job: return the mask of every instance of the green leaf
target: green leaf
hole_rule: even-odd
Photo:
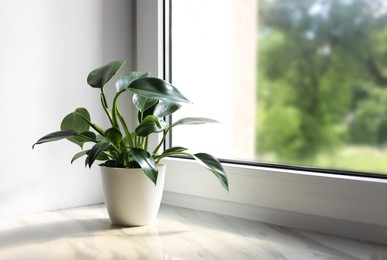
[[[149,153],[145,150],[138,148],[131,148],[130,150],[135,161],[140,165],[144,172],[151,181],[156,185],[157,181],[158,173],[158,169],[154,160]]]
[[[73,130],[67,130],[63,131],[59,131],[48,134],[39,139],[32,147],[33,149],[35,146],[35,145],[44,143],[49,142],[56,141],[67,138],[73,136],[77,135],[77,132]]]
[[[100,153],[96,159],[97,160],[101,161],[105,161],[109,159],[109,156],[107,152],[105,151],[101,153]],[[109,148],[110,150],[110,147]]]
[[[151,74],[147,72],[146,73],[142,72],[137,72],[133,71],[135,72],[130,72],[120,77],[116,82],[116,88],[117,92],[121,92],[120,91],[127,88],[133,81],[138,79],[141,78],[145,78],[149,76]]]
[[[140,78],[130,83],[130,84],[126,89],[127,91],[149,98],[163,100],[171,102],[175,102],[192,103],[188,99],[181,94],[180,91],[169,83],[161,79],[155,78]]]
[[[62,121],[61,125],[61,129],[62,131],[67,130],[73,130],[77,132],[78,133],[87,132],[89,129],[89,124],[79,115],[81,115],[90,122],[90,115],[86,108],[77,108],[75,111],[67,115]],[[82,148],[84,143],[85,142],[83,138],[79,137],[69,137],[68,140],[78,145]]]
[[[158,101],[157,99],[145,98],[147,97],[140,96],[136,94],[134,94],[133,97],[133,103],[136,108],[140,111],[143,112],[145,111],[157,103]]]
[[[167,126],[166,122],[161,118],[152,115],[148,115],[135,130],[136,134],[143,137],[147,136],[152,133],[156,133],[161,132],[165,130]]]
[[[95,133],[90,131],[86,131],[86,132],[79,133],[75,138],[80,138],[83,142],[87,142],[91,141],[98,142],[97,137]]]
[[[118,129],[114,127],[112,128],[110,128],[105,131],[105,138],[109,140],[110,141],[115,144],[119,144],[121,141],[123,137],[122,134],[119,129]]]
[[[183,152],[187,150],[187,148],[181,147],[172,147],[166,150],[160,155],[154,155],[155,158],[157,162],[161,160],[163,158],[170,156],[177,155],[181,155],[182,153]]]
[[[87,82],[90,86],[94,88],[98,88],[102,89],[106,83],[110,80],[123,65],[126,62],[122,60],[118,60],[109,63],[105,65],[90,72],[87,78]]]
[[[172,147],[168,149],[165,150],[162,154],[178,153],[181,152],[188,150],[188,149],[183,147],[177,146],[176,147]]]
[[[110,142],[106,141],[100,141],[92,147],[86,159],[85,164],[89,166],[89,168],[90,168],[99,155],[103,152],[110,146]]]
[[[156,107],[153,114],[156,116],[160,117],[164,117],[172,114],[178,110],[181,106],[181,104],[175,103],[173,102],[161,101]]]
[[[78,145],[83,149],[83,147],[84,143],[89,142],[97,142],[95,133],[91,132],[92,131],[88,131],[86,132],[80,133],[75,136],[67,138],[70,141]]]
[[[73,156],[72,161],[71,159],[71,163],[72,163],[76,160],[87,154],[89,154],[87,153],[91,150],[86,150],[79,152]]]
[[[154,113],[154,111],[157,105],[160,101],[156,101],[158,102],[156,103],[152,106],[145,110],[143,113],[139,112],[138,113],[138,122],[141,123],[143,119],[150,115],[153,115]]]
[[[218,123],[220,122],[209,118],[199,117],[186,117],[188,118],[183,118],[175,122],[171,127],[173,127],[179,125],[194,125],[198,124],[213,123]]]
[[[225,172],[223,167],[219,161],[217,159],[210,155],[205,153],[198,153],[193,155],[194,159],[196,160],[205,167],[213,173],[219,180],[224,188],[228,191],[229,191],[228,182],[228,180]]]
[[[73,130],[79,133],[85,132],[89,130],[89,124],[77,114],[81,114],[84,117],[89,121],[90,121],[90,115],[86,108],[76,108],[75,111],[67,115],[62,121],[60,126],[61,130]]]

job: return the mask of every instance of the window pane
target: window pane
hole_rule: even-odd
[[[176,127],[172,136],[173,145],[186,146],[192,150],[209,152],[221,158],[358,171],[377,173],[387,173],[387,0],[212,0],[173,0],[172,5],[172,72],[173,82],[195,105],[183,108],[173,120],[188,116],[205,116],[219,120],[223,124],[215,125]]]

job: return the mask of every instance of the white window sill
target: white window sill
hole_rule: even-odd
[[[229,180],[230,192],[226,192],[212,174],[193,161],[183,159],[172,158],[165,160],[167,167],[167,173],[163,203],[261,221],[269,223],[299,228],[376,242],[387,243],[387,209],[385,201],[387,197],[387,180],[362,177],[358,177],[274,169],[260,167],[225,165]]]
[[[148,226],[134,227],[119,227],[111,224],[104,204],[85,207],[81,207],[1,219],[0,226],[0,259],[156,259],[263,259],[267,260],[284,259],[306,259],[310,260],[319,259],[384,259],[387,255],[387,247],[379,245],[346,239],[293,229],[284,228],[257,222],[165,205],[161,206],[157,219],[154,224]]]

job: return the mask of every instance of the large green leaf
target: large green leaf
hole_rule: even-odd
[[[160,117],[164,117],[172,114],[178,110],[181,106],[181,104],[175,103],[174,102],[161,101],[155,108],[154,112],[152,113],[156,116]]]
[[[96,136],[94,132],[88,131],[80,133],[79,133],[75,136],[67,138],[70,141],[77,144],[78,145],[83,149],[83,147],[84,143],[89,142],[97,142]]]
[[[152,133],[156,133],[161,132],[165,130],[167,126],[166,122],[161,118],[152,115],[148,115],[135,130],[136,134],[143,137],[147,136]]]
[[[138,148],[131,148],[130,150],[135,161],[140,165],[144,172],[151,181],[156,185],[157,181],[158,173],[158,169],[154,160],[149,153],[145,150]]]
[[[46,135],[39,139],[32,147],[33,149],[35,146],[35,145],[44,143],[49,142],[56,141],[67,138],[73,136],[77,135],[77,132],[73,130],[66,130],[62,131],[57,131]]]
[[[133,97],[133,103],[138,110],[142,112],[144,112],[151,107],[157,103],[158,101],[157,99],[153,99],[137,95],[138,94],[134,94]]]
[[[109,63],[105,65],[90,72],[87,78],[87,82],[91,87],[98,88],[103,88],[106,83],[110,80],[123,65],[126,62],[122,60],[118,60]]]
[[[198,124],[213,123],[219,123],[219,121],[208,118],[200,117],[188,117],[180,119],[173,124],[172,127],[179,125],[194,125]]]
[[[157,99],[163,100],[171,102],[177,102],[190,103],[190,101],[180,93],[180,91],[169,83],[161,79],[155,78],[140,78],[130,83],[130,85],[125,89],[131,92],[148,98]]]
[[[110,145],[110,142],[106,141],[100,141],[91,148],[86,159],[85,164],[91,167],[94,162],[100,154],[104,152]]]
[[[88,154],[90,150],[86,150],[79,152],[73,156],[72,161],[71,159],[71,163],[72,163],[76,160],[82,157],[83,156]]]
[[[67,130],[73,130],[77,132],[78,133],[87,132],[89,129],[89,124],[79,115],[81,115],[90,122],[90,115],[86,108],[77,108],[75,111],[69,114],[63,119],[60,127],[62,131]],[[75,137],[69,137],[68,140],[78,145],[82,148],[85,141],[83,138],[77,136]]]
[[[196,160],[205,167],[209,170],[218,178],[222,185],[227,191],[229,190],[227,177],[223,167],[219,161],[217,159],[210,155],[205,153],[196,153],[198,154],[193,154],[194,159]]]
[[[98,142],[97,137],[95,133],[90,131],[86,131],[86,132],[79,133],[76,137],[77,138],[82,138],[80,139],[84,142],[91,141]]]
[[[143,112],[138,112],[138,119],[139,123],[141,123],[143,119],[150,115],[154,115],[154,111],[156,107],[160,101],[156,101],[158,102],[156,103],[147,109],[142,113]]]
[[[119,92],[124,89],[125,89],[135,80],[141,78],[145,78],[149,76],[151,74],[149,73],[140,72],[132,71],[134,72],[130,72],[120,77],[116,82],[116,88],[117,92]]]
[[[60,126],[61,130],[73,130],[79,133],[85,132],[89,130],[89,124],[83,119],[78,114],[82,115],[83,117],[89,121],[90,121],[90,115],[86,108],[76,108],[75,111],[67,115],[62,121]]]
[[[105,131],[105,138],[112,142],[113,143],[117,145],[120,143],[123,137],[122,134],[119,129],[118,129],[114,127],[112,128],[110,128]]]

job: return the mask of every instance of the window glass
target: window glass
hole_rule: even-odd
[[[381,0],[172,0],[172,81],[194,104],[183,107],[173,119],[189,116],[204,116],[219,120],[221,124],[175,127],[172,136],[172,144],[185,146],[196,152],[205,151],[225,159],[229,159],[375,173],[387,173],[387,1]]]

